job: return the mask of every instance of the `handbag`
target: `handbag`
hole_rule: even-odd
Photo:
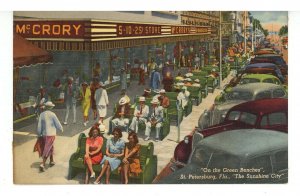
[[[44,148],[44,141],[43,137],[38,137],[33,149],[33,152],[38,152],[40,158],[42,156]]]

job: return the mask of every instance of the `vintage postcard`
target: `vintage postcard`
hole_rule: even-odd
[[[206,184],[261,184],[288,183],[288,12],[256,11],[87,11],[83,12],[69,11],[65,12],[51,11],[14,11],[13,16],[13,176],[15,184]]]

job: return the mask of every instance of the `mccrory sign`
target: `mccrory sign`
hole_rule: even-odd
[[[62,38],[79,39],[83,39],[85,35],[85,22],[87,21],[29,21],[25,20],[27,21],[14,21],[14,32],[21,35],[22,37],[29,38]]]

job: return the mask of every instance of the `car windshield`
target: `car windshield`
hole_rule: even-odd
[[[240,82],[240,84],[242,84],[255,83],[260,82],[260,80],[256,78],[242,78]]]
[[[240,159],[235,156],[232,155],[221,151],[208,149],[203,146],[198,146],[200,147],[196,148],[192,155],[191,162],[191,163],[203,168],[221,168],[219,169],[226,168],[230,168],[235,169],[239,167],[240,165]]]
[[[231,111],[228,115],[228,120],[240,121],[241,122],[251,125],[255,125],[256,119],[257,121],[257,116],[253,114],[246,112],[235,111]]]
[[[243,100],[247,101],[252,100],[253,94],[249,92],[245,91],[240,91],[234,90],[236,91],[229,92],[226,96],[226,100]]]

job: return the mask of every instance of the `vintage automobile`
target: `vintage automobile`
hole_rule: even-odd
[[[273,63],[253,63],[255,64],[250,64],[244,67],[241,73],[251,73],[256,74],[254,73],[261,74],[271,74],[279,78],[283,84],[285,81],[285,79],[283,74],[279,66]]]
[[[238,75],[231,79],[229,83],[228,84],[224,86],[224,90],[227,91],[227,89],[235,86],[240,83],[241,78],[248,74],[267,74],[272,75],[280,79],[281,83],[283,83],[287,84],[287,80],[282,74],[279,68],[275,64],[267,63],[259,63],[257,64],[250,64],[246,66],[242,69]]]
[[[280,80],[277,77],[270,74],[247,74],[243,76],[239,82],[240,85],[251,83],[271,83],[280,85],[282,84]]]
[[[191,151],[192,145],[192,141],[194,133],[201,133],[203,137],[207,137],[218,133],[230,130],[249,128],[274,130],[284,132],[288,132],[288,100],[284,98],[274,98],[272,99],[265,99],[246,102],[235,106],[230,109],[227,113],[224,121],[218,124],[204,128],[205,129],[197,127],[191,134],[186,136],[183,141],[182,141],[176,146],[174,154],[174,158],[177,162],[185,164],[189,157]]]
[[[271,48],[265,48],[261,49],[254,54],[256,55],[271,54],[276,54],[276,52]]]
[[[187,163],[183,168],[178,169],[166,176],[156,181],[156,183],[165,184],[186,184],[225,183],[287,183],[288,179],[288,134],[281,132],[262,129],[237,129],[216,134],[203,139],[199,133],[196,133],[193,141],[192,152]]]
[[[281,55],[275,54],[262,54],[264,55],[259,55],[252,59],[251,58],[250,64],[263,63],[272,63],[278,65],[283,75],[287,75],[288,71],[288,66]]]
[[[251,83],[271,83],[275,84],[282,85],[282,82],[275,76],[271,74],[254,74],[242,73],[244,74],[240,74],[237,78],[231,80],[229,84],[224,86],[224,92],[229,92],[233,89],[231,88],[234,87],[237,85],[239,85]]]
[[[224,120],[228,110],[232,108],[232,107],[241,103],[253,100],[265,99],[272,98],[287,98],[287,91],[283,86],[269,83],[250,83],[248,84],[240,85],[232,88],[228,93],[222,93],[221,95],[217,96],[215,100],[215,104],[208,110],[204,111],[204,112],[200,117],[198,121],[198,126],[203,129],[210,126],[220,123]]]

